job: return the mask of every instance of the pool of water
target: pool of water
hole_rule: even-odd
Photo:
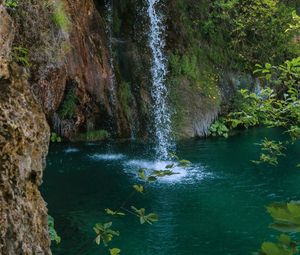
[[[156,212],[159,216],[159,221],[153,225],[140,225],[138,219],[132,216],[114,220],[113,228],[118,229],[122,234],[113,241],[112,246],[122,248],[122,254],[133,255],[233,255],[250,254],[258,249],[262,241],[274,239],[279,233],[267,227],[271,220],[266,212],[265,205],[277,201],[299,200],[300,194],[300,172],[295,166],[300,160],[299,156],[300,148],[299,144],[291,147],[287,157],[281,159],[278,167],[259,166],[250,162],[258,157],[259,149],[255,144],[266,136],[272,138],[281,136],[279,130],[253,129],[228,139],[221,138],[202,140],[192,140],[181,142],[177,145],[177,155],[192,162],[191,167],[175,169],[179,174],[165,178],[147,188],[145,195],[137,195],[129,201],[128,206],[144,207],[149,212]],[[107,222],[111,220],[104,212],[104,208],[118,208],[132,191],[132,185],[137,183],[136,172],[141,168],[159,169],[169,162],[156,162],[149,152],[149,145],[138,143],[121,142],[108,144],[51,144],[43,185],[41,191],[48,204],[49,212],[55,219],[57,230],[62,238],[61,245],[53,245],[53,254],[58,255],[89,255],[108,254],[105,249],[96,245],[94,241],[95,236],[92,227],[97,222]]]

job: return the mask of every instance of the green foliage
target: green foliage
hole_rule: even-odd
[[[229,130],[226,126],[222,121],[218,121],[218,120],[214,122],[211,126],[209,130],[211,135],[214,136],[225,136],[223,137],[228,138],[228,134]]]
[[[274,221],[270,226],[272,228],[281,232],[286,233],[300,233],[300,203],[297,201],[292,201],[288,203],[274,203],[267,207],[268,214],[270,214]],[[264,242],[261,247],[261,249],[258,255],[294,255],[299,254],[298,243],[292,240],[290,236],[286,234],[281,234],[278,238],[277,243],[271,242]]]
[[[58,235],[55,229],[54,218],[49,215],[48,216],[48,228],[50,239],[51,241],[55,241],[57,245],[58,244],[61,242],[61,237],[59,236]]]
[[[253,72],[260,78],[262,83],[269,86],[260,90],[259,94],[252,93],[247,90],[240,90],[233,103],[233,110],[228,114],[213,124],[212,129],[215,135],[218,134],[216,127],[223,126],[223,130],[231,130],[237,128],[246,128],[259,125],[263,125],[267,127],[281,127],[285,129],[285,133],[289,134],[291,141],[286,144],[291,143],[300,138],[300,57],[287,61],[280,65],[274,66],[268,63],[264,65],[256,65],[257,69]],[[260,163],[263,162],[273,165],[277,165],[278,161],[278,157],[283,155],[282,150],[285,149],[282,142],[275,143],[266,139],[261,144],[263,152],[260,157]]]
[[[297,243],[292,241],[290,237],[286,235],[282,234],[278,239],[278,241],[277,243],[269,242],[264,242],[261,247],[261,252],[258,254],[261,255],[291,255],[298,254]]]
[[[106,210],[105,208],[105,212],[109,215],[116,216],[125,216],[125,214],[121,212],[110,210],[112,209],[107,208]]]
[[[79,136],[74,140],[83,141],[89,141],[87,142],[99,141],[106,140],[110,138],[110,133],[108,131],[104,130],[101,129],[101,130],[88,131],[88,132],[77,135]]]
[[[17,8],[19,3],[18,4],[18,0],[5,0],[4,3],[4,4],[6,7],[14,9]]]
[[[17,47],[13,47],[12,54],[12,56],[13,60],[27,68],[31,67],[31,65],[29,57],[29,50],[23,47],[19,46]]]
[[[105,224],[98,223],[94,226],[94,230],[96,234],[96,238],[95,241],[97,245],[100,245],[101,241],[103,242],[104,246],[108,246],[108,243],[111,242],[114,236],[119,236],[119,232],[111,229],[112,225],[112,222],[107,222],[109,223],[103,223]]]
[[[293,232],[300,232],[300,202],[298,201],[292,201],[288,203],[275,203],[267,207],[267,210],[269,214],[270,214],[274,221],[270,226],[272,228],[282,232],[292,233]]]
[[[66,32],[69,31],[70,25],[70,21],[66,13],[65,14],[64,5],[60,2],[57,4],[56,4],[53,15],[53,20],[56,26],[60,28],[62,30]]]
[[[278,142],[270,140],[269,141],[266,137],[259,146],[261,146],[261,150],[265,153],[261,153],[259,161],[254,161],[254,162],[259,164],[262,163],[267,163],[274,166],[277,165],[278,165],[278,157],[286,155],[282,152],[287,148],[284,147],[282,142]]]
[[[131,208],[135,213],[137,217],[139,217],[141,225],[142,224],[147,223],[151,225],[154,222],[158,221],[158,217],[157,215],[153,213],[147,214],[146,213],[144,208],[139,209],[135,208],[137,207],[131,206]]]
[[[108,251],[110,251],[110,255],[119,255],[121,252],[121,250],[117,248],[113,248]]]
[[[137,174],[140,183],[132,186],[134,190],[121,205],[118,210],[108,209],[110,208],[105,209],[106,214],[114,217],[119,216],[125,216],[125,213],[119,211],[125,211],[129,215],[133,215],[139,219],[140,224],[144,225],[146,223],[151,225],[158,221],[158,215],[154,213],[146,213],[146,209],[142,208],[138,209],[137,207],[133,206],[126,208],[126,206],[133,197],[138,194],[146,195],[146,186],[151,184],[159,179],[167,176],[171,176],[178,173],[176,173],[171,170],[177,166],[188,166],[191,162],[184,160],[180,160],[175,154],[171,154],[173,159],[179,162],[168,165],[163,169],[159,170],[153,170],[149,171],[146,169],[140,169]],[[114,236],[119,235],[118,231],[111,230],[112,222],[104,224],[96,224],[94,228],[97,235],[96,238],[96,243],[99,245],[103,239],[103,245],[107,246]],[[109,249],[110,254],[118,254],[122,251],[118,248]]]
[[[139,193],[143,193],[144,191],[144,186],[140,185],[133,185],[133,188]]]
[[[61,138],[57,133],[53,132],[52,131],[51,136],[50,138],[51,142],[55,143],[58,142],[58,143],[62,141]]]
[[[292,13],[293,21],[290,25],[288,29],[287,28],[287,32],[291,30],[299,30],[300,28],[300,16],[297,15],[296,11],[293,11]]]
[[[208,19],[205,24],[203,32],[213,40],[215,36],[221,33],[228,47],[231,52],[237,67],[241,66],[247,70],[251,70],[253,65],[260,62],[264,62],[268,61],[277,63],[287,56],[292,56],[296,51],[296,44],[292,41],[297,32],[293,29],[289,29],[295,22],[296,15],[292,15],[294,9],[290,7],[278,0],[247,0],[243,1],[231,0],[216,0],[211,2],[211,11]]]
[[[75,88],[73,88],[68,91],[66,96],[58,113],[61,119],[66,119],[66,118],[70,119],[74,117],[77,101],[76,92]]]

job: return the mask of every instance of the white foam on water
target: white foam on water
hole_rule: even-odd
[[[211,175],[211,174],[205,171],[204,167],[199,165],[195,165],[191,164],[190,166],[184,167],[180,166],[174,162],[170,161],[161,161],[139,160],[130,160],[126,162],[125,161],[124,165],[124,171],[129,174],[137,174],[140,169],[144,169],[147,174],[151,174],[152,171],[159,170],[170,170],[175,173],[174,175],[162,177],[158,178],[158,182],[174,183],[181,182],[189,182],[198,181],[203,179]],[[170,169],[166,169],[166,166],[174,164],[174,167]]]
[[[121,160],[125,158],[126,156],[122,154],[100,154],[96,153],[98,154],[89,155],[89,158],[96,161],[112,161]]]
[[[81,151],[77,148],[70,147],[66,149],[63,151],[66,153],[73,153]]]

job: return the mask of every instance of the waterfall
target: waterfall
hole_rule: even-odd
[[[159,6],[162,0],[147,0],[148,7],[147,10],[150,21],[149,44],[152,55],[152,65],[151,69],[152,87],[151,93],[153,100],[153,111],[156,147],[156,156],[160,159],[168,159],[170,150],[172,150],[173,144],[171,132],[171,114],[168,105],[168,91],[166,83],[167,67],[167,59],[164,52],[165,48],[165,39],[166,27],[164,23],[165,19],[163,13],[159,10]]]
[[[114,109],[114,106],[115,108],[117,98],[116,91],[115,72],[115,69],[113,55],[113,45],[112,47],[113,39],[113,29],[112,31],[113,23],[113,0],[105,0],[105,7],[106,27],[106,33],[108,38],[109,58],[109,62],[112,72],[112,73],[110,77],[110,83],[111,85],[109,89],[110,91],[110,99]]]

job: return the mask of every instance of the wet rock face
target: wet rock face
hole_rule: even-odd
[[[0,164],[0,254],[11,255],[22,254],[27,255],[36,254],[51,254],[50,247],[47,224],[47,210],[44,202],[38,189],[42,182],[42,175],[45,164],[45,158],[48,151],[49,129],[45,116],[37,102],[34,98],[27,81],[27,77],[22,70],[17,64],[9,65],[9,56],[11,41],[13,37],[13,23],[0,3],[0,24],[1,38],[7,38],[5,42],[0,41],[0,53],[6,52],[1,55],[0,62]]]
[[[97,10],[92,0],[77,0],[75,1],[63,1],[65,13],[68,17],[70,21],[70,28],[68,32],[68,39],[65,43],[66,51],[65,49],[64,64],[50,68],[45,67],[47,71],[45,76],[41,76],[37,73],[33,73],[33,90],[39,99],[50,123],[62,136],[70,138],[81,131],[85,132],[89,122],[94,129],[105,129],[118,135],[129,133],[129,126],[124,116],[120,105],[117,98],[113,98],[114,82],[112,78],[114,75],[110,62],[110,54],[106,38],[104,19]],[[64,106],[64,101],[69,90],[67,86],[71,83],[75,84],[75,90],[76,104],[73,115],[63,119],[59,113]]]

